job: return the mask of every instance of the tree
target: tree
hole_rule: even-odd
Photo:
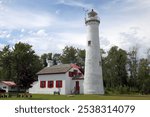
[[[47,66],[47,60],[52,60],[52,53],[46,53],[48,54],[45,53],[41,55],[41,60],[44,68],[45,67]]]
[[[65,64],[74,63],[78,62],[77,61],[77,52],[76,48],[75,48],[72,46],[69,47],[67,46],[63,49],[63,53],[61,57],[61,62]]]
[[[147,58],[150,65],[150,47],[147,51]]]
[[[77,62],[76,63],[80,66],[84,67],[85,63],[85,50],[79,49],[77,49]]]
[[[138,70],[138,85],[139,91],[145,94],[146,94],[150,93],[150,84],[149,86],[150,82],[150,67],[148,61],[148,59],[144,59],[144,58],[140,60]]]
[[[79,49],[80,48],[76,48],[72,46],[69,47],[67,46],[63,49],[63,53],[60,58],[60,59],[62,63],[67,64],[74,63],[80,66],[84,67],[85,61],[85,50]]]
[[[59,63],[61,63],[60,56],[61,58],[61,54],[57,53],[54,54],[52,60],[53,58],[53,64],[56,65]]]
[[[47,65],[47,54],[45,53],[41,55],[41,60],[43,67],[46,67]]]
[[[43,65],[43,67],[46,67],[47,65],[47,59],[50,60],[52,60],[52,53],[45,53],[41,55],[41,61]]]
[[[0,69],[1,73],[1,79],[4,80],[12,80],[13,75],[12,68],[12,53],[9,46],[8,44],[7,47],[6,45],[0,53],[0,65],[1,69],[0,67],[1,71]]]
[[[15,44],[12,54],[13,56],[13,70],[15,74],[14,80],[17,84],[19,87],[20,89],[21,87],[26,89],[30,88],[32,83],[36,80],[36,74],[41,68],[41,64],[39,58],[35,53],[33,49],[32,51],[32,47],[31,45],[19,42],[20,43]]]
[[[117,46],[114,46],[109,50],[108,55],[108,56],[104,58],[103,56],[102,61],[102,65],[104,80],[104,85],[108,88],[117,88],[121,86],[122,86],[122,87],[127,85],[127,74],[126,67],[127,59],[127,55],[125,50],[120,49],[119,50]]]
[[[130,89],[132,89],[136,90],[137,88],[137,81],[138,67],[138,61],[137,56],[138,48],[137,47],[133,47],[131,51],[129,52],[128,53],[128,67],[129,65],[128,69],[129,77],[129,81],[128,79]]]
[[[125,50],[119,49],[118,52],[118,57],[117,62],[118,68],[117,66],[118,70],[118,80],[120,80],[120,85],[122,86],[126,85],[124,86],[127,86],[127,73],[126,69],[127,59],[127,54]]]
[[[47,67],[47,60],[52,60],[53,61],[53,65],[57,65],[58,62],[60,62],[60,58],[61,54],[55,53],[56,54],[49,53],[45,53],[41,55],[41,61],[43,65],[43,67]]]
[[[2,78],[2,63],[1,59],[2,55],[2,51],[0,51],[0,81]]]

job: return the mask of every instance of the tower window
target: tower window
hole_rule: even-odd
[[[102,66],[102,62],[100,60],[99,62],[99,66]]]
[[[91,41],[88,41],[88,46],[92,45],[91,44]]]

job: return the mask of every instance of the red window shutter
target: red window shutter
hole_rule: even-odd
[[[50,85],[50,81],[48,81],[47,86],[49,89]]]
[[[62,88],[62,80],[58,80],[57,82],[56,80],[56,88]]]
[[[77,72],[74,72],[75,77],[77,74]]]
[[[42,88],[42,81],[40,81],[40,88]]]
[[[46,81],[40,81],[40,88],[45,88],[46,86]]]
[[[60,81],[60,86],[58,87],[62,88],[62,81]]]
[[[79,76],[83,75],[81,74],[83,73],[78,73]]]
[[[52,81],[48,81],[48,88],[53,88],[54,84],[54,82]]]
[[[50,88],[50,81],[48,81],[48,88]]]
[[[56,81],[56,88],[58,88],[58,81]]]
[[[44,81],[44,84],[43,82],[44,85],[44,89],[46,86],[46,81]]]
[[[75,75],[73,71],[72,73],[72,77]]]

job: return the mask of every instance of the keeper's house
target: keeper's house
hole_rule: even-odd
[[[50,66],[46,67],[37,73],[38,77],[38,81],[34,82],[32,86],[34,86],[33,87],[29,89],[29,93],[40,94],[51,94],[58,93],[66,95],[67,94],[83,94],[83,74],[80,70],[80,67],[74,64],[62,64],[58,65]]]

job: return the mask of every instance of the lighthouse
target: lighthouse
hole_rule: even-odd
[[[100,51],[99,34],[99,27],[100,21],[97,13],[92,9],[90,12],[89,11],[85,20],[85,22],[87,30],[87,39],[86,50],[85,67],[84,84],[84,94],[104,94],[103,80],[102,75],[102,65]]]

